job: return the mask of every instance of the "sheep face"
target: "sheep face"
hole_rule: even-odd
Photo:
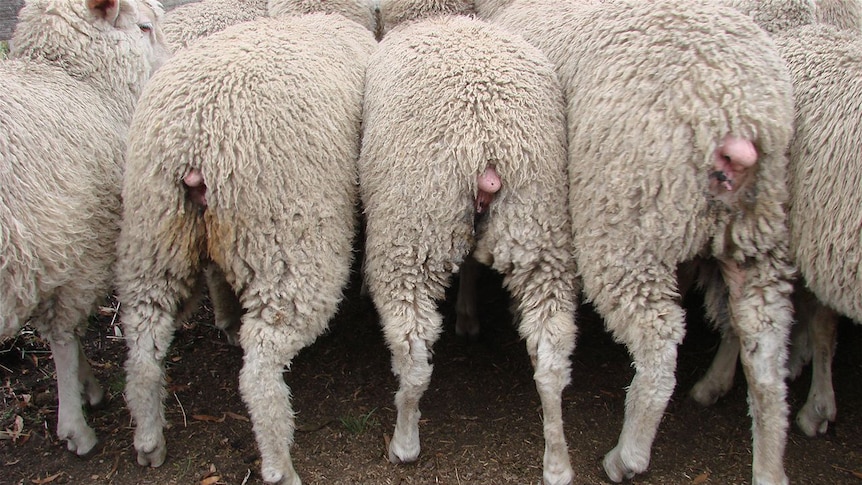
[[[30,0],[20,11],[18,24],[10,44],[10,57],[44,62],[61,68],[74,78],[88,82],[113,94],[118,90],[130,91],[132,99],[136,99],[146,81],[170,56],[159,25],[164,12],[157,0]]]

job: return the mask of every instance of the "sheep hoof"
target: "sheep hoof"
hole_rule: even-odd
[[[830,418],[807,405],[797,414],[796,423],[800,430],[807,436],[812,438],[826,433],[828,429]]]
[[[752,481],[752,485],[789,485],[789,479],[782,474],[782,476],[776,479],[753,477]]]
[[[158,445],[153,449],[149,451],[142,450],[138,450],[137,461],[140,466],[149,466],[155,468],[159,467],[164,463],[166,456],[166,445],[163,438]]]
[[[418,458],[420,450],[418,444],[414,447],[399,447],[394,439],[390,444],[388,455],[389,461],[394,464],[403,464],[415,462]]]
[[[104,399],[104,394],[100,388],[98,388],[98,392],[87,396],[87,404],[91,410],[99,410],[107,408],[108,399]]]
[[[102,442],[98,441],[87,451],[81,453],[80,447],[76,453],[79,458],[87,460],[100,453],[102,449]]]
[[[93,452],[98,441],[93,430],[91,428],[87,427],[83,432],[77,433],[73,436],[61,437],[67,441],[67,449],[82,458],[87,458],[93,455]]]
[[[700,381],[689,391],[689,396],[697,403],[705,407],[711,406],[717,402],[719,398],[726,394],[727,390],[711,385],[708,382]]]
[[[222,331],[229,345],[233,346],[238,347],[240,346],[240,342],[238,330],[236,327],[223,328]]]
[[[543,474],[543,485],[570,485],[574,483],[573,471],[570,466],[562,471],[545,471]]]
[[[303,483],[293,467],[289,462],[287,465],[287,469],[283,470],[273,467],[264,466],[261,471],[264,483],[270,483],[280,485],[300,485]]]
[[[614,449],[607,453],[603,461],[603,467],[607,475],[611,481],[618,483],[622,482],[625,479],[632,479],[637,473],[634,468],[627,465],[623,459],[620,449],[620,445],[617,445]]]

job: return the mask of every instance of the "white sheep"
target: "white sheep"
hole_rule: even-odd
[[[10,46],[10,59],[0,62],[0,337],[14,335],[28,321],[50,342],[56,368],[58,400],[57,433],[71,451],[84,456],[98,443],[94,432],[85,421],[82,397],[91,405],[100,404],[104,395],[83,352],[78,336],[89,316],[111,291],[116,238],[119,230],[120,190],[126,134],[136,99],[150,75],[168,57],[159,32],[162,8],[156,1],[112,0],[30,0],[23,6]]]
[[[792,130],[792,100],[789,76],[768,35],[748,18],[731,9],[701,2],[654,1],[562,2],[547,0],[476,0],[478,14],[508,27],[542,49],[556,64],[568,101],[570,198],[575,254],[586,297],[593,302],[615,339],[627,345],[637,371],[627,392],[625,420],[618,444],[604,457],[605,472],[615,482],[647,470],[654,436],[674,387],[677,349],[685,330],[684,313],[678,302],[677,265],[700,255],[710,256],[721,268],[723,291],[728,291],[733,325],[742,341],[753,425],[753,484],[787,484],[783,463],[787,426],[785,367],[787,339],[792,320],[790,300],[792,268],[787,262],[787,231],[783,204],[786,199],[786,150]]]
[[[862,323],[862,274],[858,269],[861,258],[862,236],[858,230],[847,229],[862,227],[862,200],[858,188],[862,182],[862,171],[858,163],[858,154],[862,147],[862,121],[859,116],[862,106],[862,39],[852,30],[839,31],[836,27],[821,24],[805,26],[776,33],[775,41],[793,76],[796,113],[795,132],[790,148],[789,185],[790,189],[789,216],[791,254],[803,278],[798,286],[797,311],[800,329],[796,330],[790,364],[790,376],[798,375],[803,364],[810,360],[812,364],[812,378],[807,401],[797,414],[796,423],[806,435],[813,436],[827,431],[829,422],[835,420],[837,411],[831,376],[839,313],[847,316]],[[707,374],[692,388],[691,397],[703,404],[711,404],[732,387],[739,348],[736,340],[726,335]]]
[[[130,133],[118,267],[118,293],[123,309],[121,316],[129,348],[126,399],[136,426],[134,441],[138,464],[158,467],[165,461],[164,413],[165,375],[163,364],[183,301],[193,294],[202,271],[210,262],[218,266],[244,309],[239,336],[245,359],[239,378],[241,395],[249,410],[260,454],[263,481],[300,484],[289,453],[295,428],[289,390],[281,375],[294,356],[323,333],[335,312],[349,275],[357,215],[357,160],[360,141],[361,105],[366,61],[377,45],[370,30],[338,14],[316,14],[262,18],[233,26],[199,40],[180,51],[154,77],[143,94]]]
[[[395,397],[397,420],[387,455],[392,463],[413,462],[420,453],[418,404],[432,377],[431,351],[442,330],[442,318],[436,307],[452,277],[472,249],[476,258],[502,274],[505,287],[510,291],[520,316],[518,327],[534,367],[534,377],[542,405],[545,444],[542,476],[548,484],[571,483],[573,475],[563,429],[561,398],[570,375],[569,357],[575,345],[574,313],[577,294],[568,217],[564,104],[561,87],[547,58],[521,38],[485,22],[459,15],[437,15],[383,28],[386,33],[369,63],[363,117],[363,143],[359,163],[360,189],[366,217],[365,282],[376,307],[392,357],[392,369],[400,383]],[[381,3],[381,18],[388,19],[390,2]]]

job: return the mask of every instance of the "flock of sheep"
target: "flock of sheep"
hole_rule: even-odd
[[[443,328],[437,306],[454,274],[462,273],[458,331],[476,333],[471,292],[476,261],[497,270],[512,298],[542,404],[544,438],[543,483],[576,483],[564,434],[561,402],[576,341],[576,310],[581,297],[594,304],[614,338],[627,346],[636,371],[627,395],[620,441],[603,459],[607,476],[616,483],[647,470],[654,437],[675,385],[676,351],[686,331],[680,295],[696,284],[704,289],[707,315],[722,332],[722,343],[711,369],[691,391],[697,401],[709,405],[730,389],[738,357],[748,382],[753,441],[752,484],[787,484],[783,460],[788,425],[785,380],[813,362],[811,394],[795,420],[809,436],[824,432],[837,413],[830,377],[838,314],[862,322],[862,39],[862,4],[848,0],[380,0],[203,0],[165,13],[156,0],[27,0],[0,74],[0,336],[14,335],[28,321],[50,342],[58,374],[58,434],[77,455],[90,453],[97,441],[82,412],[104,398],[76,335],[97,303],[115,288],[128,349],[125,398],[135,423],[134,445],[139,465],[159,467],[166,459],[164,360],[179,322],[209,288],[219,325],[245,352],[238,385],[250,414],[266,483],[300,484],[289,453],[295,430],[290,391],[281,374],[296,354],[324,332],[341,299],[355,252],[356,234],[365,234],[362,270],[399,378],[396,425],[388,450],[392,463],[415,461],[420,453],[419,402],[430,381],[432,348]]]

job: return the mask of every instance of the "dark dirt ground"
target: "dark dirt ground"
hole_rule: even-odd
[[[416,464],[396,466],[386,461],[386,443],[394,425],[395,379],[390,370],[389,357],[371,302],[360,295],[356,281],[346,291],[346,298],[328,333],[300,354],[285,377],[292,391],[298,426],[293,449],[294,464],[305,484],[523,484],[540,482],[543,447],[540,405],[526,351],[513,326],[499,278],[488,271],[481,279],[482,337],[478,342],[465,342],[455,336],[453,297],[441,304],[447,330],[435,347],[435,367],[431,385],[421,403],[422,454]],[[1,403],[0,414],[0,484],[260,484],[258,452],[236,382],[242,359],[241,349],[229,346],[213,325],[207,306],[179,330],[168,359],[170,385],[166,408],[169,423],[167,463],[157,469],[143,469],[135,463],[130,419],[122,397],[124,342],[113,337],[110,312],[92,322],[84,340],[85,349],[110,398],[106,407],[88,413],[101,441],[99,451],[87,460],[71,455],[55,437],[57,407],[53,363],[43,341],[27,332],[0,347]],[[711,408],[702,408],[686,398],[686,393],[707,368],[719,338],[700,321],[697,297],[687,302],[691,320],[678,362],[678,385],[654,443],[649,471],[629,482],[636,484],[750,484],[751,444],[742,372],[730,394]],[[580,336],[573,358],[572,381],[563,394],[566,434],[578,485],[608,483],[601,468],[602,455],[614,446],[622,424],[625,390],[633,374],[626,349],[612,341],[591,309],[585,305],[579,313]],[[834,369],[839,415],[826,436],[811,440],[792,428],[786,451],[786,470],[793,484],[862,484],[862,364],[862,328],[843,321]],[[789,404],[794,415],[806,398],[809,377],[805,374],[790,386]]]

